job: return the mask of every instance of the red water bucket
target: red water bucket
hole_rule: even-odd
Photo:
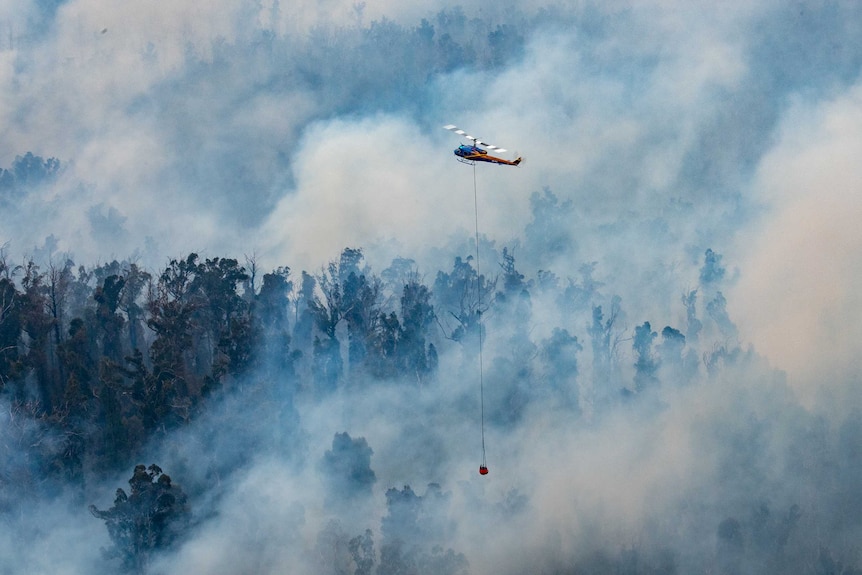
[[[486,475],[489,473],[488,468],[484,465],[480,465],[479,469],[479,473],[482,475]]]

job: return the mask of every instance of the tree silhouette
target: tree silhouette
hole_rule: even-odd
[[[373,451],[364,437],[352,438],[347,432],[334,434],[331,450],[326,451],[322,460],[321,467],[333,498],[341,498],[352,499],[358,497],[370,495],[372,487],[376,480],[376,475],[371,466],[371,458]]]
[[[95,517],[105,521],[113,547],[105,552],[107,556],[119,558],[126,570],[137,573],[144,571],[153,552],[169,547],[178,540],[188,526],[190,513],[186,495],[180,487],[172,484],[171,478],[153,463],[148,467],[138,464],[129,482],[131,490],[129,495],[121,488],[117,489],[113,506],[106,510],[99,510],[92,504],[88,508]]]

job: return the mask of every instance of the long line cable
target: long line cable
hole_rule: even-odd
[[[479,234],[478,211],[478,200],[476,178],[476,166],[474,161],[473,166],[474,196],[475,230],[476,248],[476,268],[477,280],[476,284],[477,306],[477,310],[480,315],[477,322],[479,346],[479,372],[480,394],[481,432],[482,460],[482,468],[486,468],[486,454],[485,441],[484,418],[484,395],[483,372],[483,340],[481,316],[481,277],[479,265]]]

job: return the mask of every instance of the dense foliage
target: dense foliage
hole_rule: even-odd
[[[84,471],[105,469],[125,461],[151,437],[187,424],[209,395],[222,388],[231,388],[248,377],[291,379],[298,390],[315,395],[325,394],[360,377],[392,378],[406,376],[420,384],[433,374],[437,355],[428,331],[435,327],[431,291],[412,276],[399,289],[362,268],[362,250],[348,249],[316,277],[304,273],[301,288],[294,292],[287,267],[264,274],[260,282],[235,260],[226,258],[201,259],[195,254],[172,261],[161,273],[152,274],[131,263],[115,262],[88,270],[69,261],[43,272],[33,261],[17,267],[4,262],[0,268],[3,299],[0,385],[19,413],[45,421],[64,436],[65,446],[43,463],[59,477],[72,480]],[[387,302],[390,293],[397,297],[398,306]]]

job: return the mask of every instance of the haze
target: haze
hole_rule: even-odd
[[[483,360],[489,476],[480,477],[477,334],[453,342],[451,309],[435,308],[439,369],[432,383],[409,379],[347,381],[325,397],[300,393],[311,382],[284,376],[263,402],[230,388],[187,426],[157,437],[114,469],[92,470],[82,485],[52,485],[50,495],[15,500],[16,477],[43,478],[28,432],[53,437],[49,424],[16,418],[8,392],[1,393],[0,573],[115,573],[98,549],[110,545],[104,525],[85,511],[89,502],[105,509],[136,463],[157,463],[193,493],[194,527],[181,545],[152,558],[149,573],[363,573],[338,546],[370,529],[376,545],[374,572],[383,575],[380,550],[396,530],[386,490],[409,486],[423,502],[416,546],[432,558],[416,567],[418,573],[854,573],[862,568],[860,370],[862,251],[862,4],[759,1],[710,3],[680,1],[439,4],[428,8],[401,1],[143,2],[0,0],[0,167],[19,180],[0,180],[0,242],[6,262],[95,266],[118,260],[159,273],[173,257],[232,257],[266,271],[286,265],[297,290],[302,271],[318,275],[347,248],[362,249],[366,273],[380,276],[401,257],[428,288],[459,259],[475,258],[474,225],[479,217],[481,273],[498,282],[488,295]],[[331,484],[323,460],[341,432],[369,446],[373,483]],[[449,122],[525,158],[521,167],[459,164],[451,152],[462,140],[441,127]],[[505,255],[512,255],[528,295],[522,300],[505,290]],[[598,359],[595,330],[619,311],[607,333],[613,352],[606,367]],[[642,387],[647,354],[656,359],[654,391]],[[47,163],[23,179],[26,154]],[[685,336],[676,352],[666,325]]]

